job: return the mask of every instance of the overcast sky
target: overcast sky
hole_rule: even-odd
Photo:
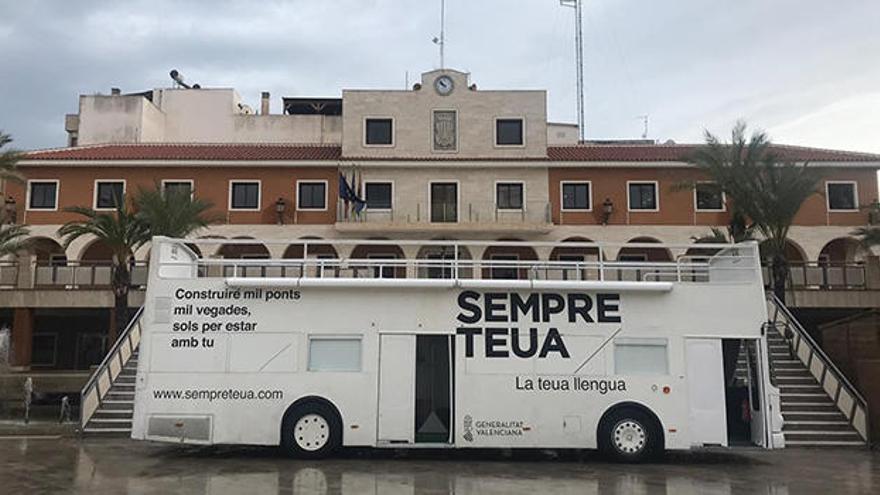
[[[0,18],[0,129],[13,135],[17,147],[27,149],[65,145],[63,114],[77,112],[77,95],[108,91],[112,86],[131,92],[170,85],[168,70],[178,68],[189,81],[208,86],[237,88],[245,101],[258,109],[260,91],[271,91],[273,112],[281,111],[281,96],[339,96],[342,88],[403,88],[407,70],[411,79],[439,65],[438,49],[430,41],[439,32],[439,0],[384,0],[192,1],[6,0]],[[585,0],[586,116],[588,138],[637,138],[643,130],[639,115],[650,114],[649,138],[689,142],[698,141],[704,128],[725,134],[738,117],[768,131],[775,142],[880,152],[880,0]],[[471,72],[473,82],[485,89],[548,89],[550,120],[575,123],[573,10],[560,7],[557,0],[447,0],[447,66]]]

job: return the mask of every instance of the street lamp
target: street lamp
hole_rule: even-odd
[[[614,207],[613,203],[610,198],[606,198],[602,205],[602,224],[607,225],[610,218],[614,211]]]
[[[286,209],[286,203],[283,198],[279,197],[275,204],[275,211],[277,215],[277,221],[278,225],[284,225],[284,213]]]
[[[16,200],[10,194],[5,200],[5,218],[8,223],[12,224],[16,223],[17,209],[16,204]]]

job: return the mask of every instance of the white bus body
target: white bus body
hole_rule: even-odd
[[[451,260],[314,259],[224,260],[199,258],[181,241],[157,237],[153,242],[138,365],[132,438],[183,443],[281,445],[294,454],[319,456],[338,446],[404,447],[603,448],[620,458],[636,460],[659,450],[728,444],[722,340],[743,341],[750,350],[753,443],[770,448],[778,445],[771,419],[771,400],[775,390],[768,381],[762,328],[767,316],[756,243],[710,247],[714,255],[661,263],[595,261],[548,262],[480,261],[458,259],[458,242]],[[517,280],[482,279],[503,263],[513,267]]]

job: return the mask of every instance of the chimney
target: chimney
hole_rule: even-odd
[[[121,93],[121,89],[116,87],[112,87],[114,88],[111,88],[111,95],[115,95],[114,96],[122,94]]]
[[[270,111],[270,93],[266,91],[261,93],[261,115],[268,115]]]

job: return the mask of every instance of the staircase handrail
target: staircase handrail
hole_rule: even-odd
[[[114,360],[119,364],[119,370],[127,364],[127,359],[123,360],[121,353],[124,344],[129,344],[129,359],[134,349],[130,343],[130,339],[133,329],[138,325],[144,308],[140,307],[116,340],[113,345],[100,364],[91,375],[80,393],[80,428],[83,429],[91,418],[95,411],[96,407],[89,411],[86,410],[87,404],[86,400],[89,394],[94,390],[98,392],[97,403],[99,404],[109,389],[102,392],[98,389],[99,378],[105,374],[110,372],[110,367]]]
[[[867,401],[858,390],[803,327],[786,306],[774,293],[768,292],[767,297],[773,304],[777,312],[781,312],[785,317],[785,325],[797,334],[801,342],[805,342],[813,355],[818,356],[827,371],[831,371],[838,383],[846,389],[857,405],[864,411],[866,427],[865,432],[865,440],[870,442],[870,419]],[[851,424],[855,415],[850,414],[846,417]],[[819,379],[819,385],[824,388],[823,380]],[[834,396],[835,406],[838,399]],[[776,322],[776,314],[772,320]],[[797,349],[792,350],[797,354]],[[808,367],[810,363],[805,363]]]

